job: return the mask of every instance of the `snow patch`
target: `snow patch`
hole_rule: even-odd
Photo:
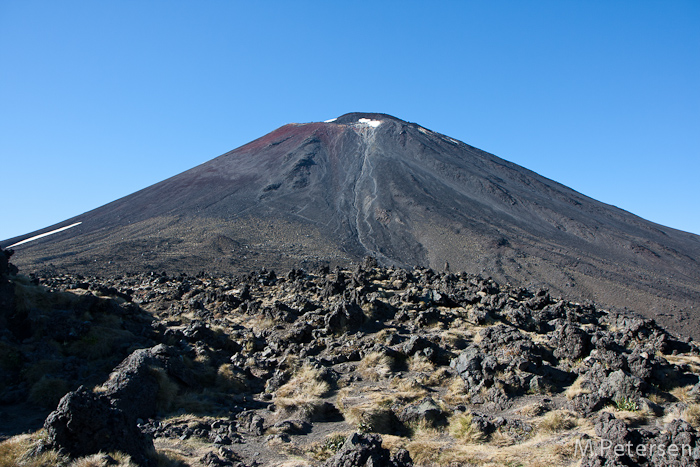
[[[382,122],[378,120],[373,120],[366,118],[360,118],[357,123],[364,124],[370,126],[374,128],[378,127]]]
[[[336,121],[337,120],[337,116],[336,118],[328,119],[330,120],[325,120],[324,123],[331,123]]]
[[[21,241],[7,247],[9,248],[13,247],[41,238],[63,231],[71,228],[81,224],[83,222],[78,222],[52,231],[37,235]]]
[[[424,128],[419,126],[418,129],[418,130],[427,135],[430,135],[431,132],[428,130]]]

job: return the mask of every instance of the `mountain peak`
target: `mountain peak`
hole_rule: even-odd
[[[49,264],[77,273],[106,275],[145,270],[243,272],[261,267],[282,270],[304,266],[346,266],[370,254],[386,266],[443,268],[448,261],[452,271],[485,272],[502,282],[526,286],[544,286],[553,293],[577,300],[592,299],[608,307],[634,307],[655,318],[654,310],[678,312],[677,328],[692,328],[700,337],[700,316],[691,312],[700,300],[700,237],[659,226],[585,196],[526,169],[448,137],[384,113],[351,112],[322,123],[289,124],[221,156],[157,184],[55,226],[3,242],[3,246],[17,244],[17,264],[27,271],[40,271]],[[665,318],[665,324],[673,328],[672,318]]]
[[[404,121],[388,114],[379,113],[351,112],[330,120],[326,120],[326,123],[346,124],[365,123],[368,121],[376,121],[380,122],[384,120],[390,120],[405,123]]]

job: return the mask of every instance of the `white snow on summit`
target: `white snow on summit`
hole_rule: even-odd
[[[366,118],[360,118],[357,123],[369,125],[374,128],[378,127],[382,122],[378,120],[373,120]]]

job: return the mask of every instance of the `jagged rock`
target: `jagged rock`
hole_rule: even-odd
[[[485,354],[476,346],[470,346],[457,357],[450,362],[450,366],[464,379],[468,390],[473,393],[478,391],[484,385],[489,385],[493,380],[494,375],[499,364],[493,356]]]
[[[366,318],[361,308],[356,303],[348,303],[347,301],[343,300],[328,313],[325,318],[325,324],[329,331],[337,333],[358,328],[363,324]]]
[[[148,466],[154,463],[149,459],[154,452],[152,440],[140,431],[134,419],[112,404],[112,398],[103,394],[96,394],[82,386],[77,390],[69,393],[62,398],[56,410],[49,415],[45,422],[44,426],[47,431],[47,442],[50,447],[66,450],[73,458],[103,452],[124,452],[131,456],[133,461],[142,466]]]
[[[432,426],[438,426],[446,424],[446,416],[442,409],[430,396],[423,398],[420,402],[405,407],[398,416],[399,420],[404,423],[420,422],[424,422]]]
[[[552,340],[555,349],[553,353],[556,358],[566,358],[573,361],[588,355],[590,343],[590,337],[576,325],[566,323],[556,330]]]
[[[234,466],[233,462],[226,459],[222,459],[213,452],[210,451],[199,460],[204,466],[209,467],[225,467]]]
[[[155,415],[157,407],[158,397],[161,382],[157,373],[158,369],[165,371],[168,366],[169,350],[167,346],[161,344],[151,348],[136,350],[116,367],[110,375],[108,380],[102,385],[102,393],[111,400],[113,405],[122,410],[130,419],[147,418]]]
[[[642,351],[638,348],[636,348],[631,354],[627,356],[627,366],[632,375],[642,380],[647,381],[652,377],[655,366],[653,358],[646,352]]]
[[[569,401],[568,408],[586,417],[599,410],[604,406],[604,400],[596,393],[590,393],[586,394],[580,394],[575,396]]]
[[[649,464],[655,466],[700,466],[700,442],[697,430],[691,426],[688,422],[680,420],[673,420],[667,427],[666,431],[645,442],[649,445],[656,445],[657,449],[648,458]],[[678,448],[671,453],[671,446],[675,446]],[[665,456],[662,453],[660,446],[664,446]]]
[[[480,333],[481,338],[480,347],[490,355],[495,355],[500,361],[511,361],[513,356],[520,356],[531,362],[536,366],[541,365],[541,349],[531,339],[516,328],[503,324],[499,324],[491,327],[484,328]]]
[[[644,383],[639,378],[627,374],[622,370],[618,370],[609,374],[607,378],[602,383],[597,393],[601,398],[615,401],[626,400],[637,400],[641,394],[641,389]]]
[[[239,428],[244,431],[253,434],[257,436],[261,436],[264,432],[264,427],[265,421],[263,417],[258,414],[255,411],[249,410],[241,413],[237,417]]]
[[[274,424],[273,429],[280,434],[290,434],[294,435],[305,434],[311,431],[312,425],[308,421],[302,420],[284,420]]]
[[[340,450],[323,464],[323,467],[413,467],[413,463],[408,452],[404,450],[400,450],[392,456],[389,451],[381,446],[382,442],[382,438],[378,435],[372,434],[364,434],[352,433],[347,439]]]

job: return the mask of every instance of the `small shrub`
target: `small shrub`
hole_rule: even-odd
[[[326,437],[323,443],[316,444],[310,449],[309,453],[315,460],[324,461],[331,457],[341,449],[346,440],[346,435],[339,433],[335,433]]]
[[[64,380],[59,378],[43,377],[31,387],[28,398],[29,401],[35,404],[48,409],[55,408],[60,400],[69,390],[69,384]]]
[[[624,396],[614,399],[614,403],[617,410],[635,412],[639,410],[639,405],[634,399]]]

